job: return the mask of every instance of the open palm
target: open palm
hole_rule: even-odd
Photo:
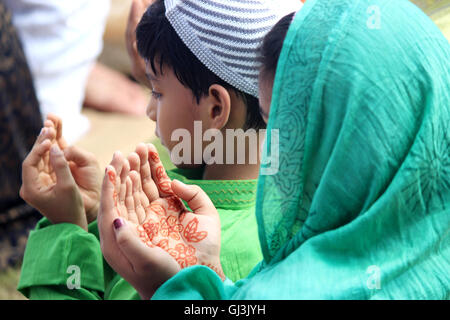
[[[116,172],[114,183],[115,187],[115,196],[113,192],[113,200],[119,215],[136,228],[137,234],[147,246],[163,248],[182,268],[198,264],[207,265],[223,276],[218,259],[220,251],[220,224],[217,212],[208,198],[204,199],[208,201],[205,208],[205,203],[200,202],[198,197],[201,190],[195,186],[188,187],[177,181],[172,182],[167,175],[154,146],[150,145],[139,145],[136,149],[136,153],[131,154],[127,162],[120,153],[116,153],[111,164]],[[195,213],[188,211],[178,195],[174,193],[173,187],[186,199]]]
[[[126,160],[119,151],[115,153],[113,159],[106,169],[102,187],[98,223],[102,253],[110,266],[135,288],[144,299],[151,297],[158,287],[183,268],[197,264],[206,265],[215,271],[221,278],[225,279],[220,262],[220,223],[217,211],[208,197],[198,186],[188,186],[176,180],[170,181],[160,161],[155,148],[151,145],[139,145],[135,152]],[[181,199],[187,202],[193,212],[187,211]]]

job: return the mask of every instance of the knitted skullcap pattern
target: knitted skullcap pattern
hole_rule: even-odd
[[[301,0],[165,0],[166,16],[178,35],[195,56],[209,69],[220,78],[236,88],[258,98],[258,77],[260,64],[258,60],[258,49],[264,37],[277,22],[285,15],[301,8]]]

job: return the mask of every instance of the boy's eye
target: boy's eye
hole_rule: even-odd
[[[162,95],[162,94],[153,90],[151,92],[152,96],[156,99],[160,99]]]

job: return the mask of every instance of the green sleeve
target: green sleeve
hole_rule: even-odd
[[[52,225],[47,219],[42,219],[35,230],[30,233],[23,261],[18,290],[30,299],[101,299],[105,290],[105,279],[104,262],[98,238],[98,232],[96,226],[90,226],[94,233],[89,233],[75,225],[66,223]]]
[[[82,289],[75,289],[71,290],[67,288],[60,286],[37,286],[28,289],[28,293],[27,298],[31,300],[102,300],[102,298],[98,292]],[[23,294],[24,292],[22,289],[21,291]]]

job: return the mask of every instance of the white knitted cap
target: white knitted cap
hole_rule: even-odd
[[[165,0],[166,16],[178,35],[195,56],[209,69],[220,78],[236,88],[258,98],[258,77],[260,64],[258,60],[258,49],[264,37],[282,17],[301,8],[302,4],[299,0]]]

